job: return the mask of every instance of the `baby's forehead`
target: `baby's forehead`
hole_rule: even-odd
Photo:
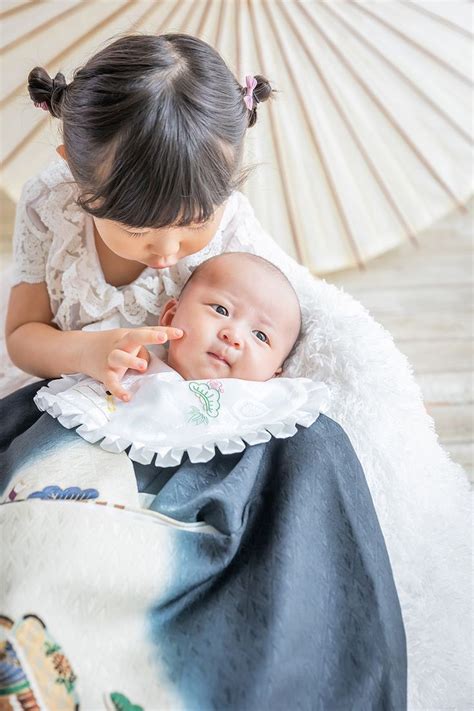
[[[263,285],[266,292],[270,290],[274,297],[283,291],[292,288],[284,283],[285,279],[280,273],[264,262],[260,263],[244,257],[240,255],[223,255],[202,264],[194,278],[204,287],[224,288],[230,290],[236,289],[240,296],[252,299],[261,294]]]
[[[240,253],[225,253],[212,258],[202,263],[197,269],[196,276],[200,277],[206,282],[211,284],[219,283],[223,278],[229,282],[235,282],[242,281],[246,274],[258,275],[259,282],[254,283],[256,289],[261,280],[278,282],[282,283],[286,282],[286,277],[281,273],[279,269],[266,260],[255,255],[254,254]],[[291,289],[290,284],[287,284],[287,288]]]
[[[275,267],[267,261],[251,255],[228,253],[204,262],[199,268],[193,279],[200,288],[213,288],[222,290],[229,295],[235,295],[239,300],[255,307],[262,308],[268,317],[272,317],[275,321],[286,320],[285,316],[291,312],[292,317],[299,320],[299,303],[298,298],[293,288],[284,275]]]

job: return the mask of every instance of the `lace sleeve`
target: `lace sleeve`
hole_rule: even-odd
[[[12,286],[21,282],[38,283],[45,281],[46,261],[50,246],[52,236],[48,229],[41,220],[35,208],[47,188],[36,176],[24,183],[17,207],[13,235],[13,251],[14,261],[12,279]]]

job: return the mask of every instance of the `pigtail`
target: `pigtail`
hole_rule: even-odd
[[[67,83],[63,74],[59,71],[53,79],[43,67],[36,67],[28,74],[28,90],[30,97],[36,106],[49,111],[51,115],[57,118],[61,118],[61,108],[67,86]]]
[[[256,84],[252,94],[253,104],[252,109],[247,110],[249,114],[248,121],[248,128],[252,127],[257,122],[257,108],[259,103],[267,101],[275,92],[270,83],[266,78],[261,75],[255,75]],[[247,92],[246,87],[241,87],[242,96],[246,96]]]

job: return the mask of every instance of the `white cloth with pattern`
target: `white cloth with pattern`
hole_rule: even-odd
[[[364,307],[349,295],[322,280],[314,279],[308,271],[285,254],[261,228],[247,199],[237,192],[228,201],[218,232],[206,248],[164,271],[145,270],[132,284],[118,289],[105,283],[92,238],[92,220],[74,204],[74,186],[62,183],[73,178],[60,158],[26,183],[19,202],[15,227],[15,281],[47,282],[56,323],[62,328],[80,328],[95,321],[118,315],[125,325],[155,324],[161,307],[168,297],[177,295],[192,269],[206,258],[223,251],[248,251],[267,258],[281,268],[295,287],[301,303],[304,333],[296,350],[284,368],[283,376],[306,377],[326,383],[332,396],[328,414],[346,430],[363,467],[388,548],[407,632],[409,673],[409,705],[411,709],[469,708],[471,701],[470,591],[471,587],[470,506],[467,477],[440,446],[407,359],[397,349],[390,334],[371,317]]]
[[[93,443],[98,442],[103,449],[118,453],[130,448],[127,456],[140,463],[166,467],[180,464],[185,451],[192,463],[209,461],[214,456],[216,447],[224,454],[242,452],[247,444],[253,445],[268,441],[270,437],[287,438],[296,434],[298,425],[307,427],[314,423],[322,410],[326,409],[329,395],[325,385],[306,378],[274,378],[264,382],[258,382],[232,378],[211,380],[207,379],[186,380],[165,362],[166,354],[163,349],[163,359],[152,353],[147,373],[141,374],[129,370],[121,382],[132,395],[131,401],[126,403],[109,395],[102,384],[91,378],[80,375],[67,376],[51,382],[39,390],[34,399],[40,410],[47,412],[67,428],[74,428],[86,440]]]

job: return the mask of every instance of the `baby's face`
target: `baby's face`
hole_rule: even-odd
[[[169,346],[168,364],[186,379],[204,379],[235,378],[259,381],[265,381],[280,373],[282,364],[291,350],[298,335],[300,323],[299,306],[296,297],[288,286],[279,278],[257,263],[234,255],[224,255],[206,265],[202,272],[196,275],[185,289],[178,302],[173,299],[166,304],[160,320],[161,324],[182,329],[184,333],[182,339],[170,341]]]

